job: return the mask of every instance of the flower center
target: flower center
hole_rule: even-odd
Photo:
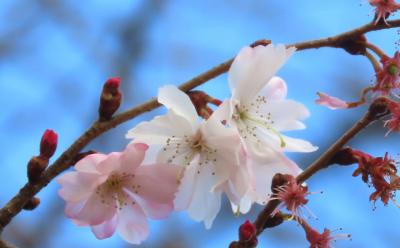
[[[399,69],[396,65],[392,64],[388,67],[388,68],[387,70],[390,75],[395,76],[399,73]]]
[[[135,185],[132,181],[135,175],[133,174],[121,173],[123,174],[114,173],[109,176],[105,182],[98,186],[96,190],[96,194],[100,197],[101,203],[116,208],[121,209],[129,204],[134,204],[136,203],[130,199],[132,199],[124,189],[125,187],[135,194],[139,194],[140,185]]]

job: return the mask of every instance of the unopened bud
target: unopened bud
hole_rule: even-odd
[[[243,243],[246,247],[256,247],[257,243],[258,243],[257,236],[257,230],[256,228],[250,221],[246,220],[246,222],[240,226],[239,231],[239,243]]]
[[[40,203],[40,199],[36,197],[34,197],[30,199],[23,207],[24,210],[34,210]]]
[[[106,81],[103,87],[102,93],[100,98],[99,115],[100,121],[105,121],[110,119],[120,106],[122,98],[122,94],[119,88],[120,84],[121,81],[119,77],[114,77],[116,78],[111,78]]]
[[[370,106],[368,111],[369,115],[369,118],[372,120],[378,119],[390,113],[388,106],[389,101],[387,98],[383,97],[378,97],[380,98],[375,99],[373,103]]]
[[[58,135],[53,130],[47,129],[44,133],[41,140],[40,145],[40,156],[42,156],[48,159],[53,156],[54,152],[56,151],[58,140]]]
[[[285,185],[290,179],[291,175],[285,174],[277,173],[273,176],[271,186],[271,190],[273,193],[277,193],[278,186],[279,187]]]
[[[30,183],[37,183],[41,177],[43,175],[42,174],[48,165],[48,159],[42,156],[35,156],[31,158],[31,159],[28,163],[27,173],[28,177]]]
[[[350,37],[342,41],[337,43],[336,47],[338,47],[342,48],[349,53],[353,55],[361,55],[366,53],[366,48],[365,44],[367,41],[366,37],[362,34],[361,35],[353,36]]]
[[[338,151],[332,158],[328,164],[329,165],[335,164],[342,165],[350,165],[358,162],[357,158],[354,155],[353,149],[349,147],[345,147]]]

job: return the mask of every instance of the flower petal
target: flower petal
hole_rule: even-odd
[[[136,171],[134,180],[132,182],[135,188],[127,187],[128,190],[137,195],[146,201],[150,203],[154,203],[163,204],[169,203],[173,201],[175,192],[177,191],[178,185],[177,179],[178,173],[181,167],[172,165],[162,164],[153,164],[155,165],[140,166]]]
[[[211,188],[216,184],[216,179],[212,172],[211,166],[198,166],[196,174],[197,179],[194,183],[195,183],[194,189],[191,201],[188,208],[188,212],[191,218],[197,221],[204,221],[206,229],[210,229],[213,222],[220,209],[221,203],[221,192],[211,192]]]
[[[133,205],[130,204],[122,208],[118,213],[118,222],[117,229],[122,238],[126,241],[133,244],[139,244],[147,238],[149,234],[149,229],[147,220],[145,214],[141,208],[137,204]]]
[[[264,96],[266,97],[267,101],[277,101],[285,99],[287,95],[287,87],[286,83],[282,78],[275,76],[269,80],[269,81],[262,89],[259,93],[259,95]]]
[[[89,198],[85,203],[71,204],[72,203],[67,204],[66,209],[66,215],[70,218],[72,218],[90,225],[98,225],[111,218],[112,218],[116,211],[114,206],[108,205],[102,203],[102,199],[98,195],[94,193]]]
[[[296,48],[292,47],[287,49],[284,45],[273,45],[271,44],[267,46],[258,46],[254,48],[248,47],[243,48],[236,57],[229,71],[228,78],[234,100],[235,99],[239,100],[241,104],[249,103],[257,94],[269,81],[286,61],[294,52]]]
[[[191,123],[194,128],[198,120],[197,112],[188,95],[186,94],[175,86],[171,85],[167,85],[159,89],[158,97],[158,101],[162,104],[168,109],[171,109]]]
[[[140,165],[143,161],[147,150],[149,146],[143,143],[130,143],[120,157],[120,165],[119,172],[132,173],[136,172],[135,171]]]
[[[105,154],[97,153],[95,154],[91,154],[78,161],[74,167],[77,171],[83,172],[94,173],[98,173],[97,168],[96,169],[97,164],[103,160],[107,157]]]
[[[92,226],[91,227],[92,232],[93,232],[97,239],[103,239],[111,237],[114,233],[118,222],[118,218],[115,214],[112,218],[98,225]]]
[[[257,108],[255,104],[250,111],[251,116],[255,116],[255,117],[265,121],[268,125],[272,126],[275,130],[280,131],[287,131],[301,129],[305,128],[305,126],[300,120],[307,118],[310,114],[307,108],[302,104],[298,102],[291,100],[270,101],[266,100],[268,101]]]
[[[315,100],[315,102],[316,104],[325,106],[333,110],[337,109],[341,109],[348,108],[348,103],[338,98],[330,96],[326,94],[321,92],[317,92],[319,99]]]
[[[98,174],[79,172],[73,171],[64,174],[57,178],[57,182],[61,185],[61,189],[58,192],[61,197],[66,201],[70,201],[75,202],[79,201],[84,200],[90,197],[96,187],[103,182],[106,178]]]
[[[139,124],[134,128],[128,131],[126,138],[134,139],[138,142],[142,142],[148,144],[166,144],[166,140],[170,137],[174,136],[181,137],[185,135],[189,136],[193,134],[195,129],[193,129],[192,124],[188,120],[174,112],[172,109],[166,115],[162,116],[158,116],[149,122],[143,122]]]

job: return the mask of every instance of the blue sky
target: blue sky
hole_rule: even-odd
[[[96,117],[99,92],[105,79],[111,76],[122,76],[125,98],[121,111],[156,96],[157,88],[166,84],[179,84],[223,61],[234,56],[243,46],[259,39],[271,39],[275,43],[290,43],[329,36],[357,27],[371,21],[374,12],[365,1],[353,0],[256,1],[235,0],[215,1],[163,1],[109,0],[93,1],[44,1],[0,1],[0,80],[0,113],[1,185],[0,203],[6,203],[26,181],[26,162],[37,152],[41,134],[47,127],[59,132],[59,146],[56,156],[68,147]],[[367,86],[374,75],[371,65],[362,56],[352,56],[339,49],[323,48],[296,53],[278,74],[286,80],[289,88],[289,98],[305,103],[312,115],[305,121],[308,129],[289,133],[290,135],[307,139],[321,148],[318,152],[307,154],[288,154],[304,169],[365,111],[364,107],[352,110],[334,111],[314,104],[317,90],[350,100],[356,99],[361,89]],[[319,173],[307,183],[311,191],[324,191],[323,195],[312,195],[309,206],[318,217],[312,224],[322,230],[325,226],[332,229],[342,228],[353,236],[353,241],[338,241],[335,247],[393,247],[397,233],[392,224],[400,220],[399,210],[391,204],[384,208],[380,203],[374,212],[368,198],[371,191],[360,179],[351,177],[354,167],[342,168],[334,167]],[[34,241],[33,247],[121,247],[126,245],[117,235],[108,240],[97,241],[87,228],[76,228],[62,213],[63,204],[56,192],[59,186],[54,181],[39,194],[43,204],[33,212],[22,212],[4,233],[6,238],[20,245],[29,244],[15,238],[16,233]],[[226,203],[211,229],[207,231],[202,224],[191,221],[185,213],[174,213],[167,221],[151,222],[151,236],[141,247],[163,247],[167,244],[180,244],[185,247],[226,247],[237,235],[237,227],[246,219],[254,219],[260,208],[256,206],[248,216],[234,217]],[[385,130],[377,122],[351,141],[352,146],[381,157],[386,150],[395,156],[399,151],[395,145],[399,135],[395,133],[384,139]],[[261,235],[260,244],[269,247],[303,248],[307,246],[302,229],[292,223],[286,223]],[[121,150],[128,142],[124,137],[125,132],[138,123],[164,111],[159,109],[122,125],[90,144],[89,148],[104,152]],[[378,45],[389,54],[393,54],[399,37],[396,29],[368,34],[368,39]],[[222,75],[199,88],[221,99],[229,96],[226,75]],[[51,225],[48,239],[30,235],[43,226]]]

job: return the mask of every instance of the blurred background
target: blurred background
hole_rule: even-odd
[[[286,44],[338,34],[369,22],[373,16],[373,10],[366,0],[307,0],[303,1],[259,0],[184,1],[142,0],[88,0],[84,1],[64,0],[1,0],[0,5],[0,159],[1,205],[7,202],[26,182],[26,164],[30,157],[37,154],[40,138],[46,128],[54,129],[59,135],[59,145],[55,157],[59,155],[96,119],[100,91],[105,80],[112,76],[121,76],[124,99],[120,112],[156,96],[158,87],[167,84],[179,84],[233,56],[245,45],[264,38]],[[361,89],[373,81],[373,69],[363,56],[352,56],[339,49],[324,48],[296,53],[279,73],[288,83],[289,97],[305,104],[313,114],[305,121],[307,129],[289,134],[309,140],[321,148],[317,152],[306,154],[288,154],[304,169],[364,113],[365,107],[352,110],[333,111],[314,104],[317,90],[348,100],[357,100]],[[309,206],[318,219],[310,222],[319,230],[343,228],[340,232],[352,234],[352,241],[338,241],[334,247],[368,247],[381,248],[398,246],[400,211],[392,204],[385,208],[379,201],[375,212],[368,198],[373,191],[358,178],[351,177],[354,167],[333,167],[319,173],[308,182],[310,191],[324,191],[323,195],[311,195]],[[132,247],[116,235],[106,240],[97,240],[88,228],[76,227],[63,214],[64,203],[57,195],[58,184],[54,182],[38,194],[42,202],[34,212],[24,211],[5,229],[4,238],[20,247],[45,248]],[[237,239],[237,227],[247,219],[253,220],[261,208],[255,205],[248,215],[234,217],[226,200],[210,231],[201,224],[189,219],[186,213],[175,213],[166,221],[152,221],[150,238],[138,247],[227,247],[231,240]],[[371,126],[350,143],[356,148],[363,149],[380,157],[386,151],[397,158],[399,134],[393,133],[386,138],[381,122]],[[260,247],[308,248],[303,230],[291,221],[276,228],[265,231],[260,237]],[[91,143],[88,148],[106,152],[122,150],[129,141],[123,138],[127,130],[139,123],[165,111],[158,109],[115,128]],[[392,55],[399,37],[396,29],[368,34],[368,38]],[[228,97],[227,76],[222,75],[199,88],[221,99]]]

